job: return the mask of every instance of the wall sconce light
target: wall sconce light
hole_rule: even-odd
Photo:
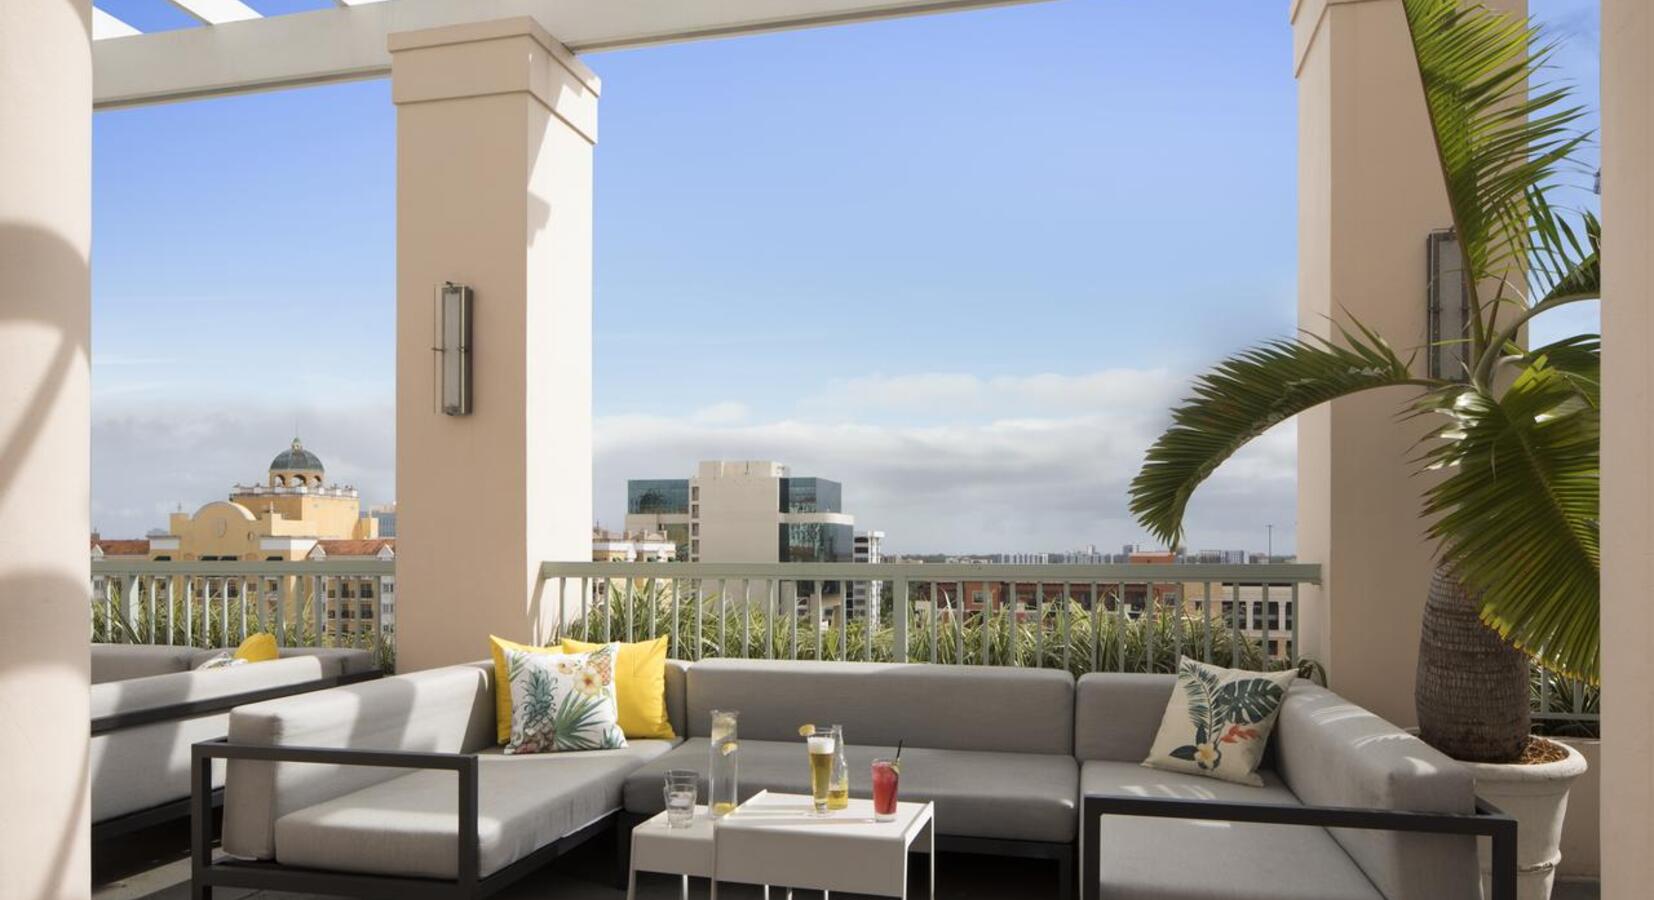
[[[1433,232],[1428,236],[1428,307],[1429,373],[1431,377],[1457,381],[1467,380],[1466,362],[1469,319],[1469,297],[1461,248],[1453,231],[1446,229]]]
[[[473,292],[470,287],[445,281],[437,290],[434,335],[436,408],[439,413],[452,416],[469,415],[472,407],[471,380],[471,311]]]

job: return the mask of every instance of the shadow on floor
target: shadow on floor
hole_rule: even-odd
[[[94,856],[94,900],[189,900],[188,824],[183,821],[132,834],[98,849]],[[1041,900],[1055,897],[1057,885],[1055,866],[1049,862],[946,853],[939,856],[937,897],[946,900]],[[505,900],[623,900],[626,892],[613,884],[615,851],[611,838],[603,837],[589,842],[497,896]],[[679,900],[678,878],[643,874],[639,878],[639,900]],[[214,900],[321,900],[317,895],[218,889]],[[1558,882],[1552,900],[1599,900],[1601,893],[1597,882]],[[762,888],[728,885],[720,887],[720,896],[738,900],[758,900],[764,896]],[[910,881],[910,898],[927,897],[922,870]],[[690,889],[690,898],[707,897],[705,881],[694,881]],[[819,893],[798,891],[797,898],[819,898]],[[783,900],[785,891],[773,891],[773,900]],[[856,895],[834,894],[847,900]]]

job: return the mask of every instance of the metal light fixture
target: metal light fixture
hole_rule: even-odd
[[[1428,307],[1429,373],[1431,377],[1458,381],[1467,380],[1467,340],[1469,333],[1469,293],[1461,249],[1454,232],[1450,229],[1431,232],[1428,238]]]
[[[436,409],[443,414],[452,416],[469,415],[472,407],[471,382],[471,311],[473,292],[470,287],[445,281],[438,289],[435,305],[434,336]]]

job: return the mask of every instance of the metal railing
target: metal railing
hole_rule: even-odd
[[[717,656],[788,659],[842,659],[1036,666],[1076,671],[1172,671],[1181,654],[1236,667],[1283,668],[1300,664],[1298,601],[1301,587],[1320,580],[1316,565],[1022,565],[865,563],[775,564],[549,562],[541,564],[540,600],[570,612],[566,635],[583,639],[628,640],[668,636],[671,657],[691,660]]]
[[[1536,666],[1531,670],[1530,697],[1534,721],[1543,733],[1558,736],[1595,737],[1600,729],[1600,689],[1585,682],[1574,680]]]
[[[217,647],[234,647],[250,633],[273,632],[280,646],[343,646],[372,649],[387,671],[394,661],[395,571],[392,560],[248,561],[162,561],[102,559],[92,561],[92,641],[101,642]]]

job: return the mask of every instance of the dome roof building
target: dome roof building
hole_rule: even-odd
[[[309,486],[320,487],[324,482],[325,470],[319,457],[303,447],[302,442],[298,437],[294,437],[289,448],[276,455],[269,466],[269,487],[302,487]]]

